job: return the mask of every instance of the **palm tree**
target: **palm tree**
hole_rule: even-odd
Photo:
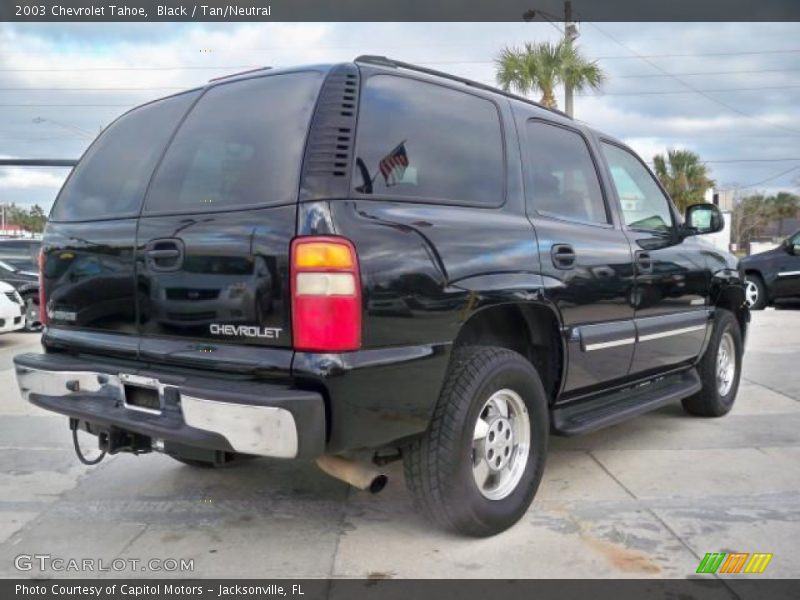
[[[571,86],[573,90],[578,91],[585,89],[599,90],[607,77],[595,61],[587,61],[573,45],[562,40],[556,44],[545,42],[533,44],[527,43],[521,48],[509,47],[503,48],[495,60],[496,70],[496,82],[506,91],[516,91],[524,95],[536,91],[541,93],[541,104],[550,108],[557,108],[557,103],[554,93],[556,87],[560,84]]]
[[[707,167],[700,161],[700,157],[696,153],[686,150],[668,150],[667,156],[657,155],[653,159],[656,175],[678,208],[682,212],[690,205],[704,202],[704,195],[706,190],[714,186],[714,181],[710,179]]]

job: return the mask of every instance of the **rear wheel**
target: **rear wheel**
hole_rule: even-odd
[[[23,302],[25,307],[25,331],[33,332],[37,332],[41,330],[42,326],[39,315],[38,297],[36,293],[27,293],[22,295]]]
[[[748,307],[752,310],[761,310],[765,308],[767,303],[767,297],[765,285],[761,277],[756,274],[746,274],[745,291],[745,296]]]
[[[406,450],[404,458],[405,478],[417,507],[434,522],[449,530],[472,536],[494,535],[510,527],[524,515],[533,499],[543,474],[548,436],[547,400],[541,381],[536,371],[524,357],[507,349],[491,347],[466,347],[455,351],[448,376],[435,409],[430,429]]]
[[[703,386],[702,390],[693,396],[682,401],[684,409],[691,414],[709,417],[716,417],[726,415],[733,406],[739,385],[742,356],[742,337],[739,323],[730,311],[717,309],[711,340],[698,366],[698,370]]]

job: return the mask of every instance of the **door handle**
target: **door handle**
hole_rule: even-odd
[[[637,268],[641,272],[645,273],[649,273],[653,271],[653,262],[651,257],[649,253],[641,251],[637,251],[635,259]]]
[[[163,272],[176,271],[182,267],[184,252],[183,241],[175,239],[160,239],[149,242],[145,249],[145,259],[147,266],[150,270]]]
[[[565,270],[575,267],[576,257],[575,251],[570,244],[554,244],[551,249],[551,258],[553,263],[556,268]]]
[[[146,253],[148,257],[153,259],[170,258],[176,258],[180,256],[180,251],[176,249],[160,249],[156,250],[150,250]]]

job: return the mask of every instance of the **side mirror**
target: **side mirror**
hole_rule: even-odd
[[[788,239],[784,242],[783,246],[786,252],[791,255],[800,256],[800,243],[794,243],[792,240]]]
[[[699,235],[715,233],[723,230],[725,225],[723,216],[718,207],[712,204],[704,203],[689,206],[686,210],[685,217],[685,225],[686,235]]]

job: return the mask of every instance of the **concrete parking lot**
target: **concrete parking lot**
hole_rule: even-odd
[[[0,336],[0,577],[43,576],[36,570],[24,574],[14,568],[14,556],[37,553],[68,558],[194,559],[194,577],[448,577],[459,578],[624,577],[684,578],[693,574],[705,552],[770,552],[775,554],[763,577],[800,577],[800,359],[800,310],[770,310],[754,314],[739,399],[732,413],[724,419],[707,420],[686,416],[678,405],[584,437],[553,439],[544,481],[529,513],[514,529],[489,540],[464,539],[437,531],[413,511],[398,464],[389,465],[390,483],[383,493],[374,497],[351,489],[319,472],[314,465],[258,460],[224,470],[196,470],[160,455],[110,457],[97,467],[83,467],[74,456],[66,421],[21,402],[10,367],[13,354],[38,348],[35,335],[15,334]],[[164,576],[170,573],[125,571],[104,576]],[[43,575],[81,576],[86,574],[49,572]]]

